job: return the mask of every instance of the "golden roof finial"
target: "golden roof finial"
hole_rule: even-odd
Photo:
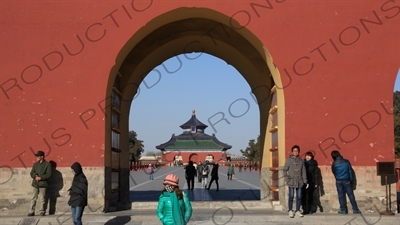
[[[195,115],[195,110],[192,110],[192,115]]]

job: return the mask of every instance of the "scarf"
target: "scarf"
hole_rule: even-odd
[[[184,221],[182,212],[180,206],[178,197],[175,191],[171,192],[165,192],[162,194],[166,197],[170,197],[171,204],[172,208],[172,215],[175,225],[185,225],[185,221]]]

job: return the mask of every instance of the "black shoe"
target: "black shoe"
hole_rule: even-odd
[[[45,216],[45,212],[40,212],[39,216],[40,215],[41,216]]]
[[[30,214],[29,212],[27,216],[34,216],[35,215],[34,212],[31,212]]]
[[[219,189],[215,190],[218,191],[219,191]]]

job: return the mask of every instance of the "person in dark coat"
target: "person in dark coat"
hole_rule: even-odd
[[[215,180],[217,187],[216,191],[219,191],[219,186],[218,179],[219,179],[218,174],[218,170],[219,166],[218,163],[214,163],[213,166],[211,173],[211,179],[209,184],[207,190],[210,190],[211,185]]]
[[[193,192],[194,186],[194,178],[197,172],[196,169],[193,164],[193,161],[189,161],[189,163],[186,167],[185,175],[187,182],[188,190],[192,190]]]
[[[68,191],[68,193],[70,196],[68,203],[71,207],[72,214],[72,218],[74,225],[82,225],[82,217],[85,206],[87,206],[88,192],[88,182],[86,177],[83,172],[81,165],[77,162],[74,162],[71,167],[73,171],[74,175],[74,176],[71,187]]]
[[[305,157],[304,162],[306,172],[307,180],[309,186],[310,187],[306,189],[303,185],[302,196],[302,202],[303,214],[311,214],[316,212],[317,208],[317,207],[314,203],[314,191],[316,191],[319,185],[319,180],[320,172],[317,161],[314,158],[314,156],[312,152],[309,151],[305,153]]]

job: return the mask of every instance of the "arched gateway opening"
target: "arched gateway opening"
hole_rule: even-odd
[[[260,113],[260,134],[263,152],[262,161],[262,168],[278,166],[284,159],[284,141],[284,117],[278,115],[283,115],[283,90],[275,87],[282,87],[278,70],[274,65],[266,47],[247,29],[229,17],[210,9],[198,8],[180,8],[159,16],[151,21],[136,33],[132,37],[121,50],[111,71],[106,96],[111,96],[107,101],[107,115],[111,115],[106,118],[106,146],[105,163],[106,169],[105,210],[109,211],[130,208],[129,196],[128,129],[129,113],[134,96],[140,92],[139,85],[150,71],[167,59],[180,55],[190,60],[196,60],[192,55],[185,55],[185,53],[207,53],[224,60],[236,68],[243,76],[250,86],[258,102]],[[269,194],[273,182],[267,180],[263,182],[269,187],[261,186],[261,198],[278,198]],[[279,146],[282,151],[273,151]]]

